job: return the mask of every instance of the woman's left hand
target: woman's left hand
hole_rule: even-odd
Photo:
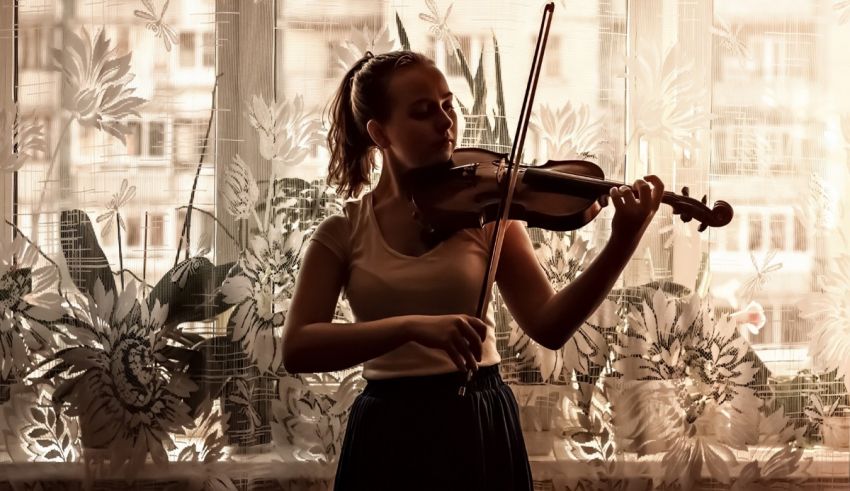
[[[615,213],[612,223],[612,239],[625,240],[637,245],[659,207],[664,193],[664,184],[657,176],[651,175],[635,181],[633,187],[625,186],[610,189],[610,198],[615,208]]]

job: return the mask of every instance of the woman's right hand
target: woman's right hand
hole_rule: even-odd
[[[483,343],[487,333],[487,325],[481,320],[473,316],[460,314],[456,315],[417,315],[407,316],[406,326],[409,339],[430,348],[442,349],[449,355],[460,371],[477,370],[478,366],[477,362],[481,360]]]

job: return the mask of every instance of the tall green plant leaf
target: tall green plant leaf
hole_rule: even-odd
[[[503,83],[500,53],[497,38],[493,32],[494,55],[496,78],[496,98],[497,108],[494,113],[495,131],[495,142],[500,147],[499,151],[509,151],[512,144],[511,137],[508,130],[507,125]]]
[[[232,306],[223,303],[221,296],[217,291],[227,275],[228,271],[236,264],[232,262],[220,265],[214,265],[207,259],[203,257],[193,257],[179,263],[162,277],[147,297],[148,305],[151,309],[157,300],[163,305],[168,305],[168,316],[164,325],[168,327],[175,327],[182,322],[202,321],[212,319]]]
[[[78,209],[72,210],[63,210],[60,215],[60,238],[62,250],[71,277],[77,287],[82,293],[94,296],[94,288],[98,278],[107,292],[114,296],[116,291],[116,286],[109,263],[102,249],[97,240],[97,236],[89,219],[85,212]]]
[[[410,50],[410,43],[406,31],[400,18],[397,12],[396,14],[396,23],[399,37],[401,45],[403,50]]]

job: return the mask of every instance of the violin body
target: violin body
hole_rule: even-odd
[[[479,228],[490,222],[500,219],[500,203],[504,201],[508,183],[506,155],[479,148],[456,149],[451,160],[444,164],[410,171],[405,180],[417,218],[424,224],[427,232],[440,240],[463,228]],[[531,227],[557,231],[575,230],[591,222],[608,203],[609,190],[622,184],[604,180],[604,171],[594,163],[582,160],[547,161],[541,166],[512,166],[517,174],[507,218],[524,221]],[[733,213],[731,206],[722,201],[716,202],[712,210],[705,206],[705,199],[698,201],[688,196],[686,187],[682,196],[667,192],[661,199],[686,221],[695,218],[702,223],[700,230],[708,226],[723,226],[731,221]]]

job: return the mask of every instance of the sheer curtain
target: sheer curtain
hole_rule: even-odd
[[[342,200],[326,185],[325,108],[346,69],[365,52],[408,48],[428,54],[445,73],[461,110],[462,145],[510,151],[544,3],[507,1],[387,0],[328,1],[6,0],[1,3],[0,167],[4,215],[0,251],[0,484],[26,488],[78,481],[103,487],[183,488],[208,489],[327,489],[331,482],[350,403],[365,384],[358,367],[339,373],[290,375],[281,366],[281,328],[304,246],[318,222],[341,209]],[[610,180],[629,183],[650,173],[659,175],[672,193],[729,202],[736,212],[730,225],[702,231],[664,205],[613,292],[561,351],[546,350],[526,336],[496,295],[497,338],[503,376],[517,397],[537,489],[768,489],[778,486],[841,490],[850,483],[849,271],[845,202],[850,100],[846,95],[850,7],[844,1],[560,0],[555,9],[523,161],[532,165],[575,157],[595,162]],[[587,226],[569,234],[530,229],[541,264],[558,289],[574,279],[608,240],[611,209]],[[339,323],[352,319],[344,299],[335,313]]]

